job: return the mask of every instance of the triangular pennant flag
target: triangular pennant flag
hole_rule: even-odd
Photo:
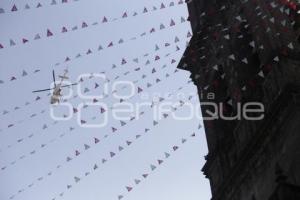
[[[101,141],[97,138],[94,138],[94,143],[96,144],[100,142]]]
[[[28,75],[26,71],[24,70],[23,69],[22,75],[23,77]]]
[[[120,121],[121,125],[121,126],[125,126],[127,124],[123,121]]]
[[[185,22],[186,21],[184,17],[181,17],[181,23]]]
[[[145,178],[149,177],[148,176],[148,174],[143,174],[142,176]]]
[[[131,141],[126,141],[126,143],[129,147],[132,143]]]
[[[171,18],[170,26],[174,26],[175,24],[174,20],[172,19]]]
[[[80,178],[79,178],[75,176],[74,179],[76,183],[80,181]]]
[[[130,192],[133,188],[132,187],[126,186],[127,191]]]
[[[122,146],[119,146],[118,150],[121,151],[124,149]]]
[[[137,184],[138,185],[141,181],[137,179],[134,180],[135,184]]]
[[[113,42],[110,42],[108,46],[108,47],[112,47],[113,46]]]
[[[114,157],[116,154],[114,152],[110,152],[110,157]]]
[[[36,34],[34,38],[34,40],[37,40],[41,38],[39,34]]]
[[[53,34],[48,28],[47,31],[47,37],[53,36]]]
[[[141,93],[143,91],[139,86],[138,89],[138,93]]]
[[[16,44],[11,38],[10,41],[10,46],[15,46]]]
[[[102,23],[106,23],[108,21],[106,17],[104,15],[102,22]]]
[[[160,30],[165,29],[165,28],[164,24],[161,24],[160,26]]]
[[[124,196],[120,195],[119,194],[118,199],[119,200],[123,199]]]
[[[38,8],[42,7],[41,3],[38,3],[36,7],[37,8]]]
[[[85,150],[87,150],[91,147],[89,145],[85,144],[84,145]]]
[[[170,156],[170,154],[169,153],[165,153],[165,158],[169,158]]]
[[[156,167],[155,165],[150,165],[151,170],[153,171],[157,168]]]
[[[18,10],[15,4],[14,4],[11,10],[13,12]]]
[[[122,17],[122,18],[126,18],[127,17],[127,13],[125,12]]]
[[[89,26],[85,23],[87,22],[83,22],[82,24],[82,28],[85,28]]]
[[[158,160],[158,164],[161,165],[163,162],[163,160]]]

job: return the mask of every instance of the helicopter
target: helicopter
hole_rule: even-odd
[[[62,96],[61,91],[63,90],[60,88],[69,87],[76,85],[79,83],[75,83],[68,85],[62,85],[63,81],[69,79],[67,76],[68,70],[66,70],[68,69],[64,70],[64,74],[62,75],[63,76],[59,75],[59,78],[61,78],[60,82],[57,84],[56,85],[55,74],[54,69],[52,72],[54,86],[53,88],[38,90],[32,92],[35,93],[47,91],[52,91],[53,89],[52,95],[50,99],[50,103],[52,104],[59,103]]]

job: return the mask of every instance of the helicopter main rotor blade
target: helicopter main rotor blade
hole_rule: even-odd
[[[78,83],[73,83],[73,84],[61,86],[61,88],[64,87],[69,87],[74,85],[78,85]]]
[[[52,89],[46,89],[33,91],[33,93],[35,93],[40,92],[53,90],[55,88],[50,88]]]
[[[53,69],[52,73],[53,77],[54,84],[55,88],[56,86],[55,73]]]

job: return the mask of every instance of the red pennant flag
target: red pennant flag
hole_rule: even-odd
[[[145,178],[149,177],[148,176],[148,174],[143,174],[142,176]]]
[[[101,141],[97,138],[94,138],[94,143],[96,144],[100,142]]]
[[[65,27],[62,28],[62,33],[63,33],[67,32],[67,28]]]
[[[106,23],[108,21],[106,17],[104,15],[103,21],[102,19],[102,23]]]
[[[156,61],[160,59],[161,58],[157,55],[155,58]]]
[[[178,146],[174,146],[173,149],[175,152],[179,147]]]
[[[23,38],[22,41],[23,43],[27,43],[29,41],[27,39]]]
[[[68,57],[66,57],[65,62],[71,61],[70,60],[70,58]]]
[[[175,23],[172,18],[170,25],[170,26],[174,26],[175,24]]]
[[[150,31],[150,33],[154,33],[155,31],[155,29],[153,27]]]
[[[163,163],[163,160],[158,160],[158,163],[159,165]]]
[[[47,31],[47,37],[53,36],[53,34],[48,28]]]
[[[129,193],[130,191],[134,188],[130,187],[127,186],[126,188]]]
[[[112,47],[113,46],[113,42],[110,42],[108,46],[108,47]]]
[[[0,44],[0,49],[4,48],[2,44]]]
[[[141,93],[143,91],[139,86],[138,89],[138,93]]]
[[[105,109],[101,107],[101,113],[103,113],[107,111]]]
[[[93,104],[94,103],[98,102],[98,100],[94,98],[93,100]]]
[[[89,48],[86,54],[87,54],[87,55],[92,53],[92,52]]]
[[[123,57],[122,61],[122,65],[126,64],[127,63],[125,59]]]
[[[76,157],[77,156],[81,155],[80,154],[80,153],[77,149],[75,152]]]
[[[83,22],[82,24],[82,28],[85,28],[89,26],[85,23],[87,22]]]
[[[73,113],[77,113],[78,112],[77,108],[73,108]]]
[[[114,152],[110,152],[110,157],[114,157],[115,155],[115,153]]]
[[[129,147],[132,143],[133,142],[127,141],[126,142]]]
[[[16,6],[17,5],[13,5],[12,9],[10,10],[13,12],[18,10]]]
[[[99,86],[96,82],[95,85],[94,89],[95,87],[95,89],[99,87]]]
[[[127,17],[127,13],[125,12],[122,17],[122,18],[126,18]]]
[[[112,132],[116,132],[118,130],[116,128],[112,127]]]

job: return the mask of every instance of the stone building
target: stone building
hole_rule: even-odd
[[[190,71],[192,80],[197,87],[203,116],[207,117],[216,109],[203,102],[216,103],[220,113],[233,119],[230,120],[220,117],[213,119],[205,119],[204,123],[209,151],[203,171],[210,182],[213,200],[300,200],[300,9],[300,2],[296,0],[187,0],[189,15],[193,36],[179,64],[178,68]],[[264,113],[261,119],[255,119],[236,118],[242,107],[250,102],[261,103],[264,107]],[[257,118],[262,115],[253,113],[250,115]],[[251,108],[256,108],[253,104]]]

